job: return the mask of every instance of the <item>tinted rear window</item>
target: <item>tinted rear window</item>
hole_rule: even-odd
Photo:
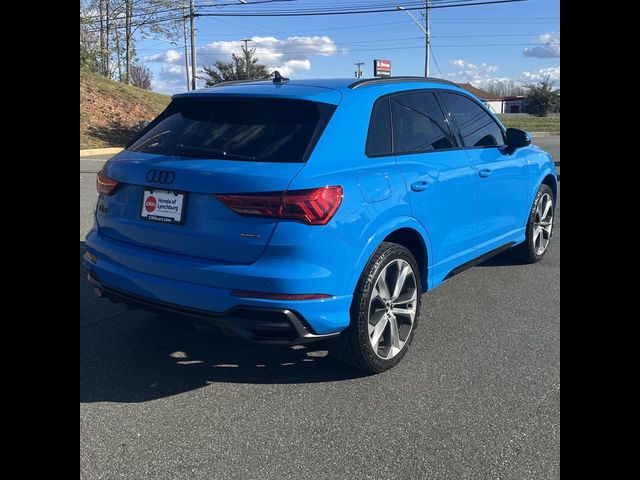
[[[366,154],[370,156],[383,155],[391,154],[392,150],[392,140],[391,117],[389,107],[389,99],[385,97],[377,101],[374,106],[371,117],[366,148]]]
[[[126,148],[131,151],[176,156],[266,162],[305,162],[336,107],[328,104],[307,101],[286,99],[268,99],[187,97],[174,99],[164,112],[155,120]]]
[[[402,153],[425,152],[454,148],[454,140],[445,121],[444,115],[433,93],[425,91],[418,91],[395,96],[391,99],[394,139],[394,151],[398,154]]]

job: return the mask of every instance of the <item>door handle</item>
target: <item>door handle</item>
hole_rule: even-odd
[[[429,185],[427,181],[421,180],[423,181],[419,181],[412,183],[410,187],[412,191],[418,192],[423,191],[427,189]]]
[[[482,169],[478,171],[479,176],[483,178],[484,178],[488,177],[491,173],[491,170],[489,169]]]

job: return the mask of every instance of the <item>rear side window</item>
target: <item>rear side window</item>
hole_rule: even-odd
[[[127,148],[131,151],[174,156],[265,162],[305,162],[336,107],[332,105],[308,101],[284,99],[229,98],[215,97],[185,97],[174,99],[164,112],[145,129]]]
[[[443,113],[433,93],[426,92],[412,92],[391,97],[391,104],[393,128],[394,150],[396,154],[434,151],[454,148],[455,143],[444,117]]]
[[[391,120],[389,106],[389,99],[386,97],[377,101],[374,106],[372,112],[365,153],[369,156],[374,156],[387,155],[392,153],[392,137]]]
[[[454,117],[459,128],[465,147],[481,147],[504,146],[504,141],[502,130],[493,118],[478,104],[465,96],[457,94],[441,92],[444,101],[447,109]]]

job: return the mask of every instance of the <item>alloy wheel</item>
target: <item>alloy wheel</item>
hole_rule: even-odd
[[[411,333],[416,315],[417,297],[417,287],[415,274],[410,264],[402,259],[396,259],[385,266],[381,271],[376,279],[369,304],[368,319],[368,334],[372,349],[378,357],[388,360],[396,356],[401,351],[408,340]]]
[[[541,196],[537,205],[535,215],[533,226],[533,244],[536,255],[542,255],[546,250],[550,240],[551,236],[553,221],[553,203],[551,197],[548,193]]]

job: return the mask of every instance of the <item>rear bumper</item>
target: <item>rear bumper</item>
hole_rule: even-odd
[[[176,315],[189,318],[196,322],[214,326],[233,333],[249,341],[260,343],[287,345],[300,344],[335,337],[339,332],[321,335],[314,334],[308,324],[297,312],[283,308],[269,308],[238,306],[220,313],[206,311],[146,298],[122,291],[104,284],[97,279],[94,273],[89,270],[86,278],[96,289],[96,293],[101,297],[105,297],[116,303],[124,303],[129,308],[139,308],[164,314]]]
[[[197,321],[228,328],[248,340],[295,344],[334,336],[348,326],[352,295],[337,295],[326,299],[293,301],[235,297],[231,294],[235,289],[287,293],[334,293],[315,289],[319,286],[313,282],[314,265],[307,271],[301,271],[289,263],[276,270],[267,268],[263,265],[228,265],[141,248],[104,237],[93,229],[86,238],[86,249],[90,256],[86,255],[83,262],[90,274],[90,281],[108,297],[150,310],[159,310],[190,317]],[[285,279],[283,273],[291,272],[291,279]],[[263,335],[268,330],[279,333]],[[305,278],[306,282],[297,281],[301,276]]]

